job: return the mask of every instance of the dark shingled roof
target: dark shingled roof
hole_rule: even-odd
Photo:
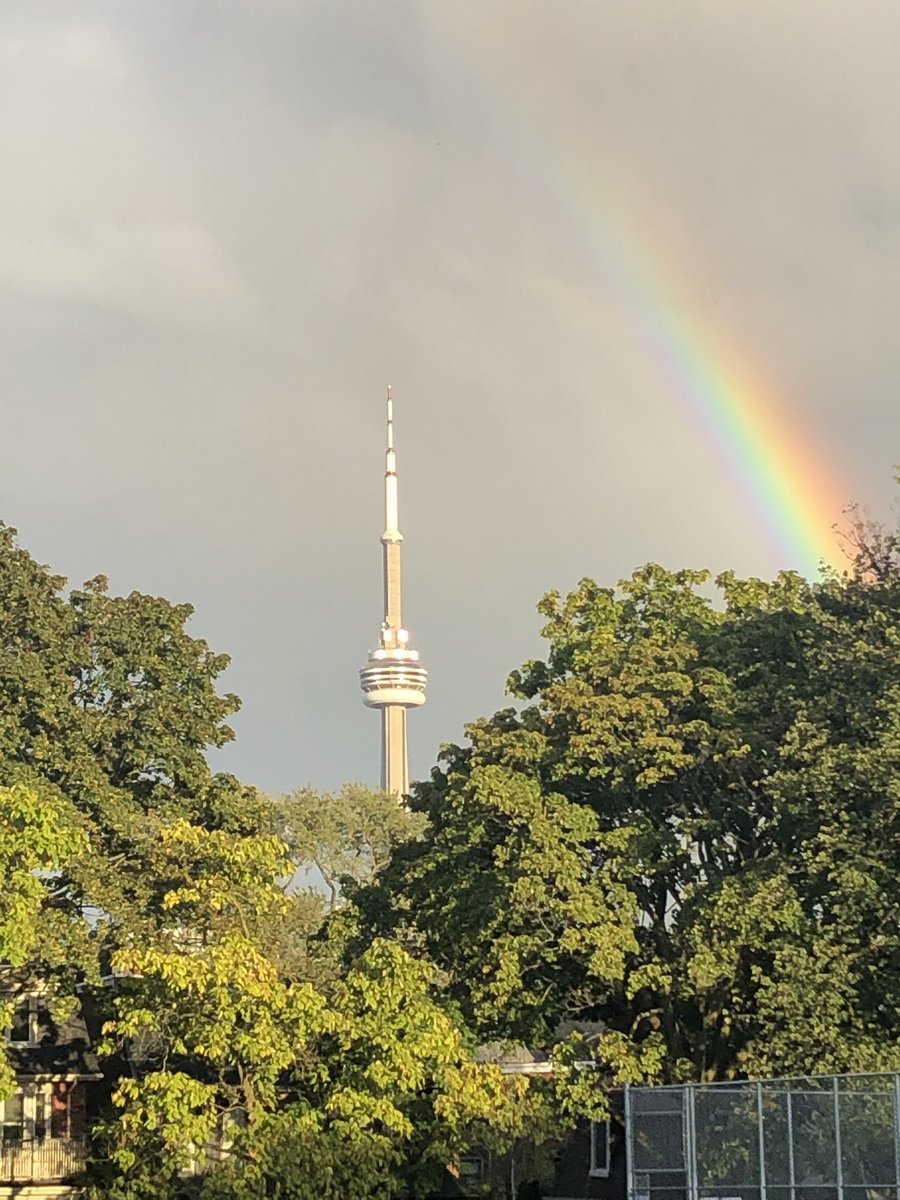
[[[56,1019],[45,1011],[40,1011],[39,1018],[38,1044],[33,1046],[21,1045],[9,1045],[5,1046],[8,1062],[17,1076],[52,1075],[99,1075],[98,1059],[91,1048],[85,1021],[80,1013],[62,1019]]]

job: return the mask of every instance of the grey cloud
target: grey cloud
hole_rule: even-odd
[[[245,328],[254,321],[254,303],[222,249],[206,229],[185,223],[142,223],[126,228],[106,224],[84,228],[64,242],[31,231],[0,234],[0,275],[11,290],[56,298],[83,299],[152,321],[172,322],[182,329],[198,321],[219,327]]]
[[[0,511],[36,553],[78,580],[105,570],[119,589],[139,587],[196,603],[195,628],[235,658],[228,682],[245,697],[237,744],[220,761],[268,788],[377,775],[377,722],[358,700],[355,673],[378,629],[381,441],[383,384],[395,384],[409,624],[433,674],[429,704],[410,718],[414,771],[427,771],[438,743],[459,736],[461,723],[500,703],[507,670],[540,649],[533,606],[542,592],[590,574],[608,583],[648,558],[766,574],[782,564],[718,459],[673,397],[670,381],[624,320],[621,286],[607,256],[648,264],[703,335],[735,346],[833,462],[835,506],[853,495],[887,512],[891,461],[899,457],[896,232],[900,178],[893,128],[899,93],[891,54],[900,26],[896,4],[810,0],[690,0],[654,6],[513,0],[365,4],[248,0],[9,2],[0,11],[0,150],[10,170],[0,198],[0,324],[5,422]]]

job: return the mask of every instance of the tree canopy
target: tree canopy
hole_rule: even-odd
[[[595,1083],[894,1067],[900,1057],[900,535],[859,519],[853,529],[854,568],[811,583],[790,572],[770,582],[648,565],[611,590],[586,579],[567,597],[552,592],[541,601],[547,652],[510,675],[511,706],[467,727],[468,744],[446,746],[430,780],[416,786],[409,809],[355,784],[330,797],[306,788],[273,800],[208,766],[206,751],[227,741],[237,699],[216,689],[227,659],[187,632],[190,607],[138,594],[114,598],[100,579],[71,592],[0,529],[0,855],[8,886],[0,904],[0,957],[49,978],[60,995],[112,971],[116,993],[94,986],[93,999],[107,1019],[104,1052],[113,1099],[92,1181],[93,1195],[129,1200],[201,1193],[205,1200],[366,1196],[423,1191],[473,1141],[498,1147],[549,1140],[579,1113],[604,1111]],[[513,1041],[554,1047],[554,1078],[540,1083],[505,1077],[475,1047]],[[574,1069],[589,1027],[600,1076]],[[179,1172],[198,1162],[209,1170],[192,1185]],[[561,1039],[565,1029],[583,1031],[579,1046]]]
[[[73,957],[72,921],[55,910],[52,882],[56,873],[85,849],[87,842],[72,811],[56,796],[43,797],[31,788],[16,784],[10,788],[0,787],[0,876],[3,880],[3,889],[0,893],[0,962],[14,969],[21,968],[36,958],[58,967]],[[5,1058],[0,1058],[0,1101],[13,1090],[14,1077]],[[11,1002],[0,993],[0,1029],[5,1029],[12,1016]],[[87,930],[79,923],[83,946]]]
[[[185,630],[193,609],[148,595],[111,596],[101,576],[74,591],[17,545],[14,530],[0,524],[0,785],[24,784],[38,791],[47,803],[62,802],[91,835],[86,851],[64,865],[54,880],[56,906],[90,918],[94,929],[95,969],[128,926],[135,937],[143,923],[158,919],[161,890],[150,864],[160,825],[181,816],[208,828],[256,831],[268,817],[263,799],[230,776],[212,774],[205,753],[233,737],[226,720],[239,707],[236,696],[217,693],[216,682],[229,661]],[[117,929],[108,941],[103,933]]]
[[[523,1085],[474,1060],[472,1039],[444,997],[433,968],[388,939],[376,939],[358,955],[343,958],[346,937],[323,929],[327,914],[343,904],[342,889],[372,882],[395,846],[420,833],[424,822],[382,794],[351,784],[334,797],[305,789],[275,800],[209,769],[206,753],[232,736],[226,722],[238,700],[216,688],[228,660],[186,631],[191,608],[146,595],[110,596],[101,578],[73,591],[16,545],[13,531],[0,526],[0,858],[7,885],[0,903],[0,957],[43,980],[51,1004],[63,1004],[77,986],[107,1023],[102,1047],[112,1098],[87,1186],[99,1197],[157,1198],[202,1190],[206,1197],[369,1196],[426,1184],[471,1141],[520,1132],[526,1111]],[[192,1186],[180,1171],[202,1163],[205,1175]],[[319,872],[328,895],[303,884],[310,871]],[[100,971],[111,973],[115,991],[99,986]],[[4,1065],[0,1088],[12,1080]]]
[[[712,596],[708,573],[646,566],[612,590],[586,579],[566,598],[550,592],[541,603],[547,654],[512,673],[507,688],[517,704],[467,726],[468,744],[446,746],[431,779],[415,787],[413,807],[430,822],[424,838],[401,847],[375,886],[359,896],[366,930],[377,929],[423,949],[447,974],[451,993],[479,1035],[546,1043],[563,1020],[602,1023],[596,1052],[613,1080],[634,1076],[706,1079],[751,1072],[825,1071],[895,1065],[900,1057],[900,890],[896,875],[900,814],[900,548],[896,534],[857,521],[853,568],[812,583],[786,572],[770,583],[722,573]]]
[[[178,822],[163,831],[163,850],[177,867],[168,874],[179,882],[162,899],[171,923],[147,945],[119,949],[112,958],[119,984],[103,1054],[129,1053],[133,1074],[120,1076],[113,1098],[117,1113],[106,1130],[108,1157],[91,1194],[133,1200],[182,1196],[184,1169],[203,1167],[199,1191],[205,1199],[253,1200],[274,1194],[298,1200],[398,1194],[436,1184],[443,1169],[473,1142],[518,1133],[528,1110],[525,1080],[506,1079],[498,1067],[476,1062],[468,1033],[444,1001],[432,967],[408,955],[396,942],[376,938],[356,959],[340,964],[322,942],[319,960],[292,978],[270,931],[292,906],[282,884],[291,867],[286,845],[272,836],[241,837]],[[546,1100],[536,1095],[531,1108],[547,1125]]]

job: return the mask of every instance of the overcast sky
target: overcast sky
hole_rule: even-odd
[[[409,718],[413,775],[427,773],[440,742],[458,739],[464,722],[501,706],[507,672],[540,649],[535,603],[548,588],[568,589],[587,574],[609,585],[646,560],[770,575],[783,563],[729,473],[622,316],[622,273],[640,261],[664,278],[671,306],[732,348],[771,389],[825,467],[836,507],[854,498],[889,516],[892,463],[900,458],[900,138],[900,5],[890,0],[429,0],[2,0],[0,7],[0,368],[3,421],[0,513],[31,551],[75,582],[106,572],[117,591],[145,590],[196,605],[193,631],[233,657],[226,683],[244,698],[234,746],[216,761],[268,790],[378,779],[378,715],[362,707],[356,674],[379,630],[384,387],[395,386],[408,627],[432,674],[428,705]]]

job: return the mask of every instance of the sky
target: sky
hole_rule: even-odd
[[[508,671],[542,652],[537,600],[589,576],[609,586],[647,560],[771,577],[779,568],[807,568],[816,547],[799,515],[814,506],[820,531],[852,500],[889,519],[900,452],[900,156],[897,151],[899,5],[893,0],[555,0],[4,0],[0,8],[0,373],[3,422],[0,514],[37,558],[77,583],[103,572],[118,593],[137,589],[195,605],[191,631],[233,658],[223,685],[243,697],[234,741],[214,763],[271,792],[378,779],[378,716],[362,706],[357,673],[379,632],[385,384],[394,386],[407,626],[430,671],[429,702],[409,720],[412,776],[428,773],[441,743],[461,739],[464,724],[503,705]],[[743,455],[723,416],[740,410],[757,437],[756,453]]]

